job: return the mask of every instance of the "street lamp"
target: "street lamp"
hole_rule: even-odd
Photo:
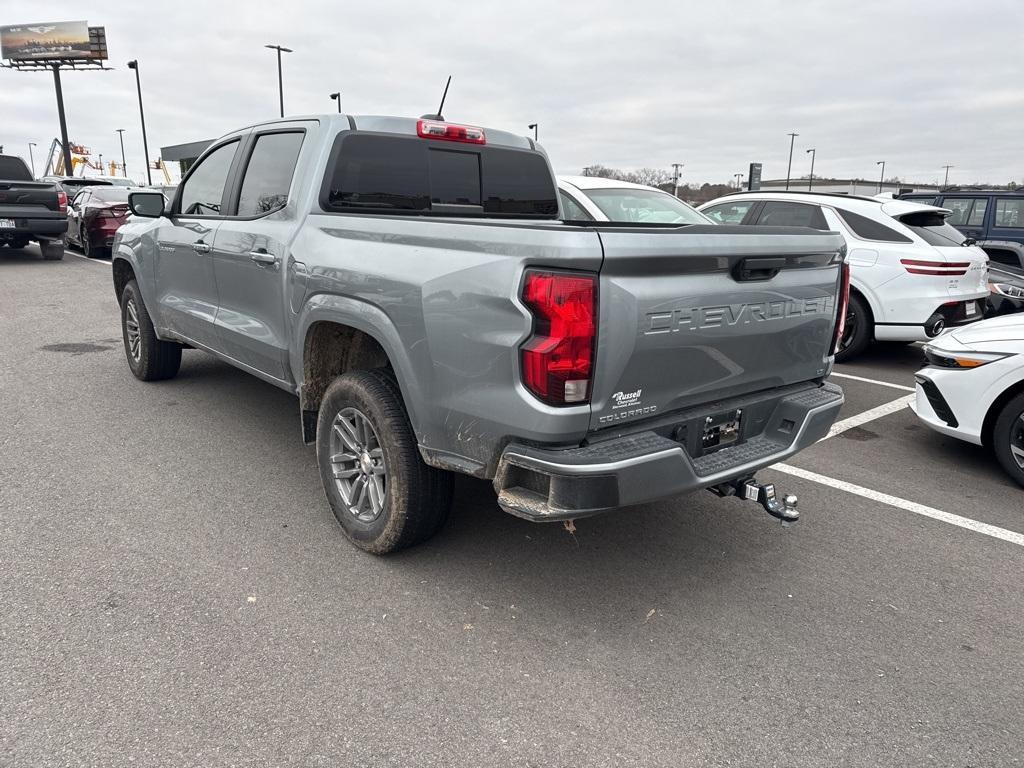
[[[812,148],[805,152],[811,154],[811,167],[810,171],[808,187],[808,191],[812,191],[814,166],[816,155],[816,149]]]
[[[786,190],[788,190],[790,185],[790,181],[792,158],[795,138],[800,134],[794,133],[790,133],[788,134],[791,138],[791,144],[789,154],[789,160],[787,168],[786,186]]]
[[[144,148],[144,154],[146,169],[147,184],[152,185],[150,166],[148,155],[148,144],[146,132],[140,77],[137,60],[131,60],[126,64],[129,68],[135,71],[137,86],[141,125]]]
[[[881,166],[880,181],[879,179],[878,193],[881,194],[884,180],[885,164],[885,160],[881,161],[877,161],[876,164]]]
[[[678,198],[678,190],[680,174],[680,169],[686,164],[680,163],[672,163],[673,171],[673,195]]]
[[[528,124],[528,129],[532,129],[534,131],[535,137],[535,142],[538,141],[538,123]]]
[[[337,110],[339,114],[342,112],[342,107],[341,92],[330,93],[330,99],[337,101]]]
[[[101,174],[102,175],[106,175],[102,173],[104,169],[103,162],[103,158],[102,153],[99,153],[99,163]]]
[[[282,67],[282,61],[281,54],[284,52],[289,53],[293,52],[291,49],[277,45],[273,45],[267,44],[264,48],[272,49],[277,51],[277,61],[278,69],[279,89],[280,117],[284,118],[283,86]]]
[[[32,147],[37,146],[36,142],[29,142],[28,144],[30,156],[30,160],[31,168],[33,179],[35,178],[34,161]]]
[[[736,186],[737,190],[742,190],[742,186],[741,181],[744,174],[740,173],[737,173],[733,175],[736,180]]]
[[[124,148],[123,135],[125,129],[116,129],[116,131],[119,135],[121,149],[122,155],[122,172],[125,177],[127,177],[126,167],[125,152]]]

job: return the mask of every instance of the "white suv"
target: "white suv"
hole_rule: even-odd
[[[913,342],[928,340],[950,327],[961,326],[981,319],[988,292],[987,277],[988,257],[981,248],[969,244],[964,235],[944,220],[951,211],[911,201],[809,192],[755,192],[733,194],[704,204],[698,209],[720,224],[799,226],[840,232],[846,239],[851,269],[851,297],[844,335],[836,359],[842,363],[863,352],[872,340]]]

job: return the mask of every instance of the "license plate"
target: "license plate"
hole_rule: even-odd
[[[967,302],[966,305],[966,317],[974,317],[977,313],[977,302]]]
[[[11,229],[15,228],[15,220],[7,218],[0,218],[0,228],[9,228]]]

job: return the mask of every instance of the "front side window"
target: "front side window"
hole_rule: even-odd
[[[714,221],[720,224],[741,224],[755,201],[749,200],[743,200],[718,204],[704,209],[703,213]]]
[[[827,231],[829,227],[819,206],[785,201],[767,201],[764,206],[756,222],[760,225],[781,226],[794,226],[807,227],[819,230]]]
[[[245,217],[257,216],[285,207],[293,175],[304,136],[303,132],[268,133],[258,136],[248,163],[242,183],[237,215]]]
[[[183,183],[180,206],[181,214],[187,216],[216,216],[221,214],[221,203],[228,175],[239,141],[235,140],[218,148],[202,159]]]
[[[839,208],[835,208],[837,213],[855,236],[867,240],[887,242],[912,243],[912,239],[889,227],[864,216]]]
[[[1024,228],[1024,199],[1011,199],[1001,198],[996,200],[995,215],[995,222],[993,226],[1003,228]]]
[[[651,223],[692,224],[708,224],[707,220],[697,211],[673,196],[653,189],[615,188],[585,190],[584,194],[613,222],[627,222],[643,224]]]

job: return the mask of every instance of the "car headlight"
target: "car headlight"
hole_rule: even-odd
[[[990,292],[1004,296],[1015,298],[1020,298],[1024,299],[1024,288],[1014,285],[1006,283],[989,283]]]
[[[1005,358],[1011,355],[1004,353],[991,353],[972,351],[957,352],[939,349],[931,345],[926,345],[923,350],[928,364],[937,367],[951,369],[973,369]]]

